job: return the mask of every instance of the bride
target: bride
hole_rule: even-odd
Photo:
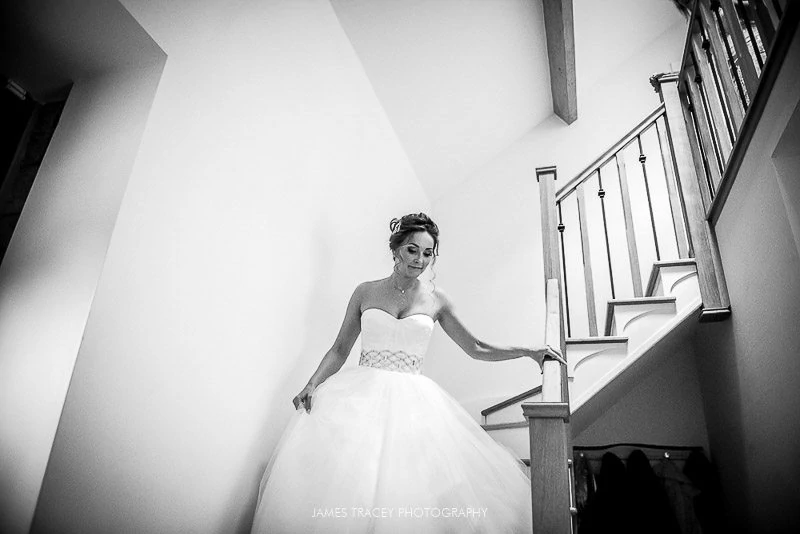
[[[459,320],[448,297],[432,284],[423,284],[419,277],[438,254],[439,229],[425,213],[407,215],[391,221],[389,244],[394,260],[394,271],[385,279],[361,283],[354,291],[337,338],[306,385],[293,400],[296,411],[275,448],[261,481],[252,533],[321,533],[470,532],[481,533],[532,532],[530,481],[513,455],[492,439],[450,395],[420,372],[435,323],[470,357],[491,362],[529,356],[540,365],[546,357],[564,360],[556,350],[547,346],[532,348],[495,346],[475,338]],[[338,373],[360,332],[363,339],[359,367]]]

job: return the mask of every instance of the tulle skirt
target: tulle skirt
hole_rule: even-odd
[[[425,376],[361,366],[335,374],[318,387],[313,396],[311,413],[299,410],[293,415],[267,466],[261,482],[252,532],[260,533],[451,533],[493,533],[532,532],[530,482],[522,464],[511,452],[493,440],[446,391]]]

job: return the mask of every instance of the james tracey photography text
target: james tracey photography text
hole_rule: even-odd
[[[377,507],[373,508],[361,507],[336,507],[314,508],[312,512],[312,518],[439,518],[456,518],[460,517],[469,518],[486,518],[488,508],[430,507],[409,507]]]

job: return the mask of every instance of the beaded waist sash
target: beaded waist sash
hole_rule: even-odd
[[[362,350],[359,365],[377,368],[386,370],[416,374],[420,374],[422,362],[422,358],[416,355],[409,354],[401,350],[397,351],[385,350]]]

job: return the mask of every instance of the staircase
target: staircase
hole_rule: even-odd
[[[689,335],[699,316],[702,305],[694,259],[658,261],[653,265],[647,295],[641,298],[610,300],[607,305],[606,329],[603,336],[566,339],[566,352],[570,405],[570,422],[572,435],[576,436],[608,408],[620,399],[645,377],[651,369],[669,356],[669,348],[672,342]],[[528,423],[520,417],[522,403],[540,401],[542,393],[539,387],[495,410],[485,410],[483,427],[499,442],[510,448],[521,458],[529,458]]]
[[[800,19],[800,3],[778,1],[697,0],[693,3],[681,72],[653,76],[650,81],[661,99],[661,105],[583,171],[556,191],[556,167],[537,168],[540,193],[548,321],[546,343],[560,347],[568,362],[565,367],[552,360],[544,362],[542,385],[482,410],[484,428],[497,440],[531,463],[534,532],[568,533],[574,531],[574,489],[571,482],[572,440],[668,359],[678,343],[692,335],[699,322],[725,320],[732,314],[713,227],[724,203],[784,61]]]

